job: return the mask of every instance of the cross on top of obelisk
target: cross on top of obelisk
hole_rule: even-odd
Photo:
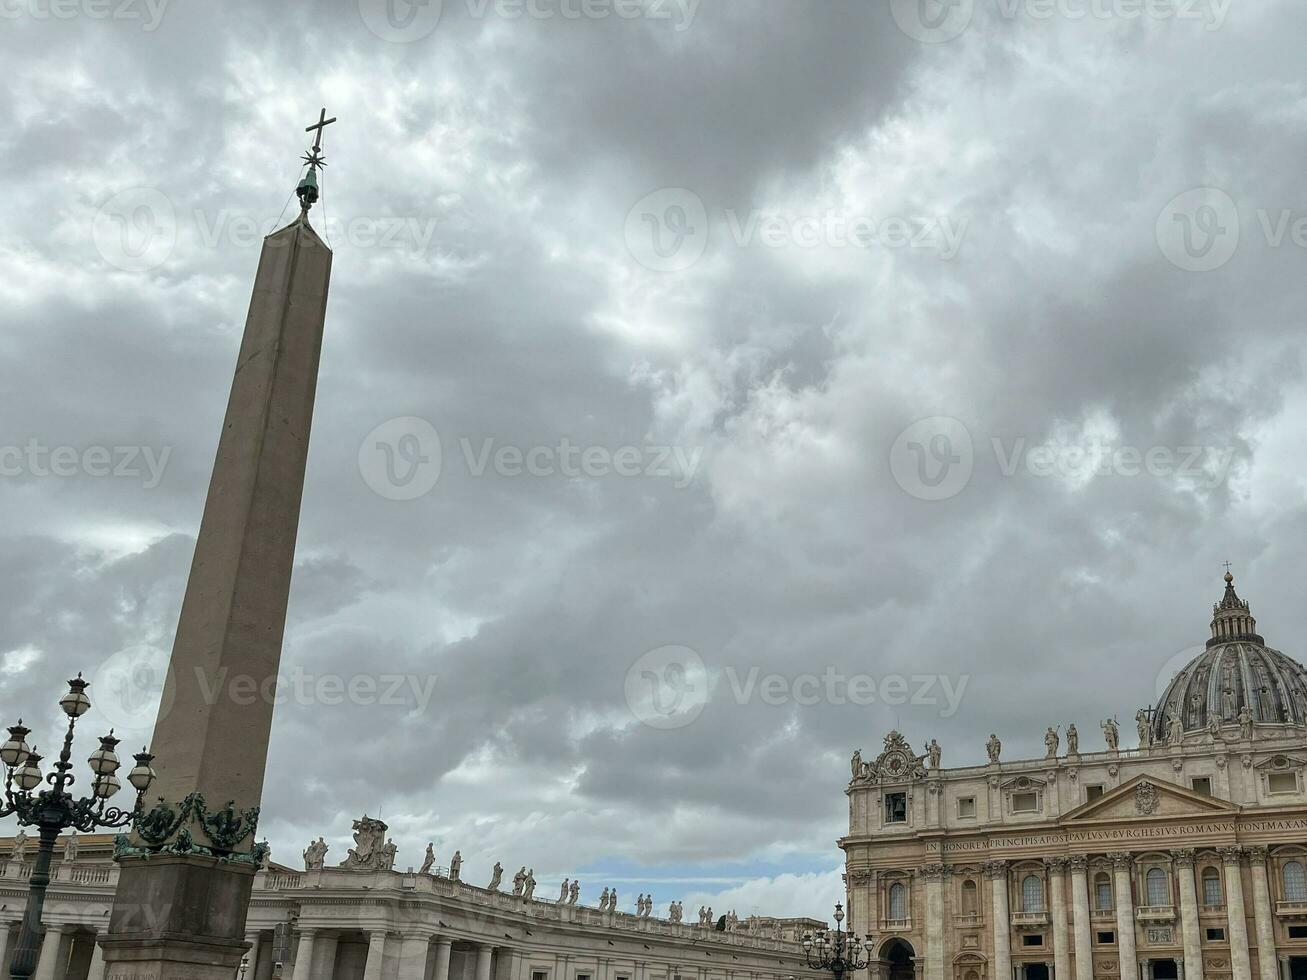
[[[309,210],[319,197],[317,178],[317,171],[327,165],[321,154],[321,140],[325,127],[337,121],[336,117],[327,119],[325,107],[321,110],[319,121],[315,124],[307,127],[305,132],[315,132],[315,141],[311,150],[301,158],[309,167],[296,192],[301,202],[302,215],[306,217]]]

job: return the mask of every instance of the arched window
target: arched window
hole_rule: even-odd
[[[1111,879],[1107,873],[1101,872],[1095,876],[1095,906],[1097,910],[1104,911],[1113,909],[1113,896]]]
[[[1223,904],[1221,879],[1219,871],[1213,867],[1208,867],[1202,873],[1202,900],[1204,906],[1218,907]]]
[[[1298,861],[1294,860],[1287,863],[1283,868],[1284,890],[1284,897],[1286,901],[1302,902],[1307,900],[1307,876],[1304,872],[1304,866]]]
[[[907,918],[907,892],[905,886],[901,883],[893,883],[889,890],[889,918],[893,920],[903,920]]]
[[[1022,911],[1027,912],[1044,912],[1043,881],[1038,875],[1031,874],[1026,876],[1022,881]]]
[[[1146,887],[1147,905],[1154,907],[1165,906],[1169,904],[1169,890],[1165,871],[1159,868],[1151,868],[1146,875]]]
[[[962,910],[964,915],[975,915],[978,911],[978,891],[976,881],[968,879],[962,883]]]

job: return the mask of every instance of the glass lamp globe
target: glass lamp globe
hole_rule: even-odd
[[[80,672],[76,678],[69,681],[69,691],[60,702],[61,707],[70,718],[79,718],[90,710],[91,702],[84,692],[89,683],[82,679]]]
[[[136,764],[128,776],[128,782],[140,793],[144,793],[156,778],[156,774],[151,765],[154,756],[144,749],[139,753],[135,754],[134,759]]]
[[[15,772],[14,778],[21,790],[30,793],[38,787],[42,780],[42,774],[39,765],[42,757],[34,751],[29,751],[24,760],[22,767]]]
[[[17,725],[9,728],[9,739],[0,748],[0,759],[6,766],[13,768],[22,764],[30,750],[25,740],[30,730],[22,726],[21,719]]]
[[[100,738],[100,747],[89,757],[88,762],[93,772],[98,776],[106,775],[114,773],[120,768],[121,763],[114,750],[121,741],[114,737],[112,730],[108,735]]]
[[[107,800],[119,791],[121,787],[121,783],[116,776],[110,773],[98,777],[95,782],[93,788],[94,795],[101,800]]]

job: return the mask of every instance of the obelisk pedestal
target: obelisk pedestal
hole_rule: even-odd
[[[291,579],[331,268],[332,253],[307,222],[307,208],[296,221],[265,239],[172,653],[167,687],[152,739],[158,777],[151,793],[162,801],[117,847],[120,877],[108,934],[101,939],[108,980],[129,976],[136,980],[231,980],[247,947],[245,925],[254,875],[264,856],[255,839]]]

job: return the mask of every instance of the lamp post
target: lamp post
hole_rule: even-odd
[[[862,938],[855,934],[843,932],[841,926],[844,916],[842,904],[836,903],[834,915],[836,926],[833,934],[824,929],[815,934],[805,933],[802,942],[808,965],[811,969],[832,972],[836,980],[840,980],[848,974],[866,968],[868,964],[865,955],[870,944],[870,937]]]
[[[52,773],[43,777],[40,767],[42,756],[25,741],[31,731],[20,723],[8,729],[10,738],[0,747],[0,761],[5,769],[4,796],[0,803],[0,818],[15,815],[20,825],[37,827],[41,841],[31,877],[26,908],[10,969],[13,980],[27,980],[34,972],[44,930],[41,919],[55,846],[62,831],[72,829],[88,833],[95,830],[127,827],[142,813],[142,798],[156,775],[150,765],[154,757],[146,750],[134,755],[135,765],[127,779],[137,791],[136,805],[129,811],[107,804],[122,786],[116,774],[121,765],[115,750],[120,741],[111,733],[99,739],[100,745],[87,760],[93,773],[90,795],[77,800],[67,790],[76,782],[71,761],[75,724],[92,706],[84,690],[89,686],[80,673],[69,684],[69,690],[59,704],[69,720],[61,753]],[[37,792],[43,780],[52,788]]]

